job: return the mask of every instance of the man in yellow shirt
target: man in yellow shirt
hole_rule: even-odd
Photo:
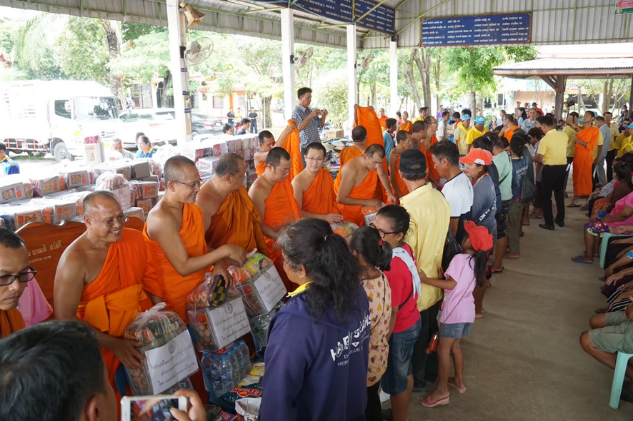
[[[537,155],[534,160],[543,163],[541,187],[542,203],[544,223],[539,225],[540,228],[554,230],[554,222],[564,228],[565,209],[564,196],[565,175],[567,164],[566,152],[568,140],[567,134],[556,130],[556,122],[551,116],[539,116],[536,121],[540,126],[545,135],[541,140],[538,148]],[[552,206],[552,193],[553,191],[557,207],[557,215],[555,221],[553,217]]]
[[[466,138],[466,142],[468,150],[472,149],[473,141],[478,138],[483,136],[485,132],[485,118],[482,116],[477,116],[475,120],[475,125],[468,132]],[[460,154],[461,156],[461,151]]]
[[[414,123],[418,121],[424,121],[425,119],[429,114],[429,107],[421,107],[419,110],[419,117],[418,117],[413,120],[413,124]]]
[[[567,164],[565,180],[564,189],[564,196],[567,197],[567,193],[566,191],[569,174],[573,161],[575,150],[575,135],[576,135],[578,126],[577,121],[579,115],[576,111],[569,113],[567,118],[565,128],[564,126],[563,131],[568,137],[567,147],[566,150]]]
[[[429,278],[438,277],[442,262],[442,256],[450,221],[450,206],[444,196],[426,180],[426,164],[425,155],[417,149],[408,149],[401,154],[398,170],[402,179],[411,193],[401,198],[401,204],[408,212],[411,218],[410,229],[406,242],[410,245],[416,258],[418,269],[423,271]],[[415,346],[412,360],[414,383],[414,391],[422,391],[426,386],[427,378],[431,379],[437,377],[437,356],[434,352],[431,357],[424,352],[432,336],[438,329],[436,318],[439,310],[442,293],[440,289],[426,285],[422,285],[422,290],[417,300],[417,307],[420,312],[422,327]]]
[[[461,121],[457,124],[454,137],[455,143],[458,147],[460,156],[462,157],[468,155],[468,146],[466,137],[470,128],[470,115],[464,114],[461,119]]]
[[[620,148],[617,155],[618,157],[622,157],[626,153],[633,150],[633,124],[629,124],[628,126],[625,126],[625,131],[618,139],[620,143]]]

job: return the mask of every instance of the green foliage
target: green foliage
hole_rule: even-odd
[[[41,14],[28,21],[17,30],[14,35],[15,57],[14,65],[23,72],[27,79],[39,79],[46,80],[63,78],[67,78],[61,69],[57,61],[52,46],[52,40],[50,35],[55,27],[66,19],[60,15],[48,14]]]
[[[71,79],[82,80],[93,80],[105,85],[109,84],[109,53],[105,38],[105,32],[99,19],[87,19],[75,17],[71,17],[55,43],[56,58],[61,70]]]
[[[13,50],[15,42],[14,41],[15,33],[17,30],[17,26],[15,23],[7,21],[8,22],[0,22],[0,50],[4,50],[5,52],[9,53]]]
[[[319,78],[313,89],[313,103],[315,108],[328,109],[328,121],[335,127],[341,127],[344,122],[348,120],[348,90],[346,74],[338,70],[333,70]]]
[[[129,22],[125,22],[121,24],[121,29],[122,41],[127,42],[132,41],[137,39],[144,35],[147,35],[153,33],[158,33],[167,32],[167,28],[160,26],[155,26],[143,24]]]
[[[168,73],[169,57],[168,33],[164,32],[144,34],[134,41],[133,46],[120,54],[120,56],[110,64],[117,75],[123,76],[126,83],[145,83],[150,82],[153,77],[166,77]]]

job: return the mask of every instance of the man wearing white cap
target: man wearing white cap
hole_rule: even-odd
[[[469,131],[466,138],[466,142],[468,146],[468,150],[472,149],[474,140],[478,138],[483,136],[485,132],[485,118],[482,116],[477,116],[475,120],[475,125]]]

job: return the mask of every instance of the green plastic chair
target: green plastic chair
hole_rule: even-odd
[[[602,238],[601,242],[600,251],[600,267],[604,269],[605,267],[605,262],[607,247],[609,242],[609,238],[614,237],[630,237],[630,235],[616,235],[608,233],[604,233],[601,238]]]
[[[614,409],[618,409],[626,370],[628,363],[629,359],[633,357],[633,354],[629,354],[618,352],[617,357],[612,386],[610,401],[610,406]]]

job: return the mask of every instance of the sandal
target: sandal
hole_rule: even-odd
[[[593,261],[588,261],[584,260],[584,256],[582,255],[578,256],[577,256],[571,259],[573,263],[591,264],[593,264]]]
[[[422,397],[420,402],[422,406],[429,408],[431,408],[442,405],[446,405],[449,404],[450,400],[450,396],[445,397],[437,400],[435,401],[431,401],[430,395],[427,396],[423,398]]]
[[[576,204],[571,204],[566,206],[569,208],[572,208],[579,207],[582,205]]]
[[[467,389],[466,385],[461,388],[458,388],[456,384],[454,382],[454,377],[448,379],[448,385],[453,387],[454,388],[461,394],[465,393]]]
[[[505,268],[503,266],[501,269],[497,270],[493,268],[492,269],[492,274],[499,274],[503,273],[503,272]]]

